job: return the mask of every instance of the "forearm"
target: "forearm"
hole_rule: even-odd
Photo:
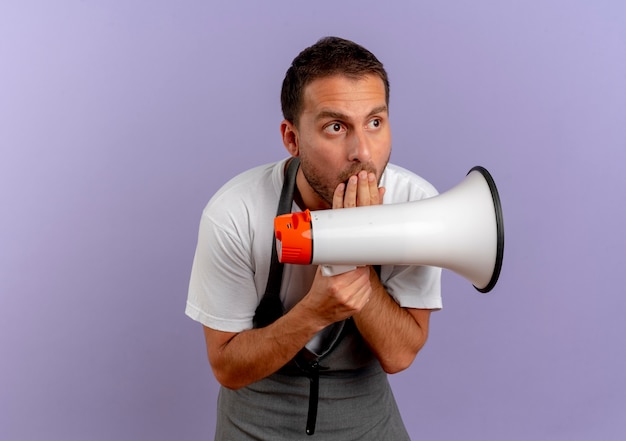
[[[210,344],[211,339],[207,334],[207,342],[210,362],[216,378],[223,386],[233,389],[241,388],[266,377],[274,373],[290,361],[323,326],[318,323],[305,308],[296,305],[291,311],[267,327],[247,330],[233,335],[227,340],[219,344]],[[205,334],[219,332],[205,328]]]
[[[408,368],[427,340],[428,332],[429,310],[411,310],[400,307],[387,292],[375,273],[371,271],[372,294],[368,303],[360,312],[353,317],[360,333],[379,360],[384,370],[389,373],[395,373]]]

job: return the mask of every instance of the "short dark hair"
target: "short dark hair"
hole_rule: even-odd
[[[282,85],[281,96],[281,105],[284,118],[296,125],[303,109],[303,93],[306,86],[316,79],[337,75],[358,79],[371,74],[379,76],[384,83],[386,103],[389,106],[389,80],[382,63],[369,51],[363,47],[351,41],[337,37],[324,37],[311,46],[305,49],[295,58],[287,71]]]

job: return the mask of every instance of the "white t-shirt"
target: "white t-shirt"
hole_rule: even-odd
[[[265,291],[269,273],[274,230],[273,224],[283,183],[285,160],[279,162],[256,167],[235,177],[223,186],[211,199],[203,211],[200,223],[198,241],[193,263],[185,313],[191,318],[210,328],[228,332],[238,332],[252,328],[255,311]],[[441,269],[423,266],[386,266],[381,267],[381,280],[389,293],[401,307],[429,309],[438,309],[442,308],[441,291]],[[435,188],[424,179],[403,168],[388,163],[380,184],[386,188],[383,203],[397,203],[418,200],[437,195]],[[307,293],[315,274],[316,266],[286,264],[284,268],[281,297],[287,311]],[[293,211],[302,211],[294,204]]]

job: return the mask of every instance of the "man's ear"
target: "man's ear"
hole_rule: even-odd
[[[285,147],[291,156],[295,157],[299,156],[299,142],[298,133],[297,129],[293,123],[287,120],[283,120],[280,127],[283,143]]]

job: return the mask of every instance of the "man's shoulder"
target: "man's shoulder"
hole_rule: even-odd
[[[242,172],[229,180],[211,197],[204,210],[205,213],[223,213],[237,211],[244,211],[248,212],[257,210],[267,206],[274,210],[279,195],[283,177],[281,172],[285,161],[281,161],[257,166]]]
[[[250,186],[271,185],[274,177],[277,173],[284,161],[281,161],[260,165],[244,171],[234,176],[223,185],[214,196],[217,196],[226,192],[248,191]]]
[[[271,192],[282,185],[280,170],[284,161],[281,161],[257,166],[242,172],[233,177],[222,186],[212,197],[210,201],[215,202],[224,198],[228,199],[232,197],[249,197],[253,199],[262,192],[269,191]]]

